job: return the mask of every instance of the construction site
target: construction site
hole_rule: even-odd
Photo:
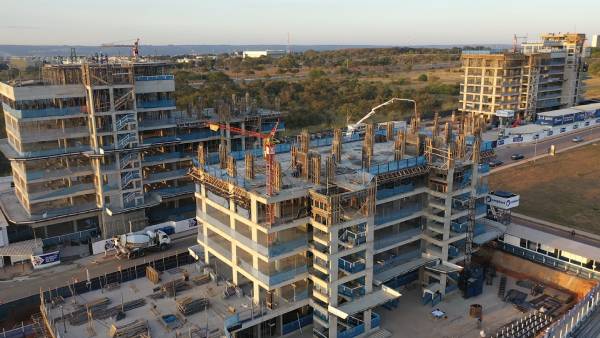
[[[518,200],[518,195],[487,191],[488,159],[495,153],[478,135],[482,120],[453,115],[442,128],[437,117],[426,127],[416,115],[407,127],[394,122],[372,125],[350,132],[334,131],[332,137],[317,137],[304,132],[289,143],[276,142],[276,123],[268,134],[230,126],[227,122],[207,122],[207,127],[224,135],[238,134],[262,140],[260,149],[226,152],[230,139],[221,136],[218,157],[211,157],[205,145],[200,144],[190,176],[196,183],[196,210],[199,223],[198,244],[188,249],[195,262],[166,266],[149,263],[116,275],[64,289],[42,291],[41,319],[47,335],[54,337],[159,337],[277,337],[281,336],[324,337],[533,337],[545,333],[549,337],[559,337],[557,320],[593,292],[598,295],[595,278],[540,264],[499,247],[511,224],[511,212],[502,199]]]
[[[10,160],[13,180],[12,187],[0,190],[0,207],[7,221],[7,239],[15,247],[0,251],[0,256],[6,257],[6,264],[13,264],[30,256],[33,252],[75,242],[87,243],[91,238],[107,238],[130,231],[139,231],[152,224],[193,218],[195,214],[194,184],[187,174],[200,140],[209,151],[217,152],[220,135],[205,127],[205,121],[227,119],[231,124],[256,131],[269,130],[280,117],[280,112],[260,108],[249,95],[220,102],[209,108],[201,97],[184,110],[177,110],[174,98],[175,82],[169,63],[134,58],[109,62],[101,56],[65,64],[49,64],[41,67],[41,80],[0,82],[0,96],[5,117],[7,138],[0,141],[0,150]],[[255,147],[253,139],[234,135],[226,151],[239,151]]]
[[[87,236],[130,235],[164,219],[193,217],[197,243],[184,252],[153,261],[139,260],[127,268],[82,279],[72,279],[67,286],[39,290],[40,313],[32,316],[32,324],[0,333],[0,338],[33,337],[314,337],[321,338],[386,337],[567,337],[599,331],[588,319],[598,317],[600,298],[600,236],[567,230],[555,224],[541,223],[514,213],[522,196],[501,186],[489,187],[490,161],[495,160],[497,142],[483,140],[487,116],[467,111],[423,121],[414,100],[394,98],[377,106],[356,123],[342,129],[282,138],[285,116],[276,109],[259,109],[251,96],[225,98],[209,109],[201,99],[183,111],[175,110],[174,79],[163,62],[141,62],[136,56],[133,62],[111,63],[101,57],[87,62],[44,66],[41,82],[0,84],[8,138],[0,142],[0,149],[11,161],[15,186],[0,193],[0,207],[8,220],[9,240],[41,239],[44,246]],[[372,125],[367,121],[379,108],[397,101],[413,102],[415,110],[409,122],[396,120]],[[10,306],[0,306],[0,314],[9,313]],[[32,253],[17,253],[32,258]]]

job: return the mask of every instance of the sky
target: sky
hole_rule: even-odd
[[[141,43],[158,45],[175,44],[286,44],[289,32],[292,45],[315,44],[423,45],[436,44],[510,44],[515,33],[533,40],[543,32],[572,32],[576,30],[590,35],[600,33],[600,0],[573,0],[569,1],[543,0],[364,0],[52,0],[1,0],[0,19],[0,44],[49,45],[95,45],[141,38]]]

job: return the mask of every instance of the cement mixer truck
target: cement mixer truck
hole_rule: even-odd
[[[168,249],[172,239],[164,232],[160,230],[156,230],[154,231],[148,231],[145,233],[132,233],[120,235],[113,238],[114,243],[117,250],[117,257],[119,258],[123,257],[132,258],[144,256],[146,250],[159,250],[163,251]]]

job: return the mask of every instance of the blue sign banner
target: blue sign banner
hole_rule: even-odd
[[[34,269],[36,269],[43,268],[60,264],[60,252],[58,251],[54,251],[56,252],[52,252],[38,255],[32,255],[31,257],[31,261]]]
[[[521,142],[523,141],[523,137],[522,136],[518,136],[513,138],[513,142]]]

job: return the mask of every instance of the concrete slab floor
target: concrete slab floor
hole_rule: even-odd
[[[230,315],[228,310],[231,306],[239,311],[249,307],[250,300],[244,296],[240,298],[235,296],[222,300],[222,293],[226,285],[221,281],[218,285],[213,282],[199,286],[195,286],[187,290],[178,293],[176,299],[168,297],[154,300],[147,298],[157,286],[144,278],[124,283],[119,288],[112,290],[98,290],[75,296],[78,304],[82,304],[105,297],[110,299],[110,307],[121,304],[121,300],[126,302],[142,298],[146,299],[146,305],[126,312],[126,318],[117,323],[113,317],[103,320],[95,319],[92,326],[97,335],[102,337],[107,336],[110,326],[114,323],[119,326],[130,322],[136,319],[147,319],[152,336],[169,337],[176,337],[176,332],[183,333],[197,327],[204,327],[208,325],[209,329],[223,330],[223,320]],[[176,300],[183,297],[191,297],[196,298],[205,297],[210,300],[210,306],[208,310],[185,317],[185,321],[179,329],[173,331],[167,330],[162,326],[156,314],[165,315],[179,313],[176,309]],[[66,322],[66,334],[62,321],[58,321],[56,325],[64,337],[90,337],[87,324],[74,326]],[[168,281],[181,278],[181,271],[187,270],[192,278],[200,274],[194,265],[188,265],[172,271],[164,272],[161,276],[161,284]],[[73,302],[73,298],[67,298],[64,307],[64,313],[68,314],[75,310],[77,306]],[[50,310],[52,318],[61,317],[61,307],[55,307]],[[151,310],[154,306],[155,310]]]
[[[435,306],[421,304],[421,295],[419,289],[415,287],[409,290],[401,291],[402,295],[398,308],[390,311],[382,307],[377,308],[376,312],[381,315],[381,327],[391,332],[394,337],[429,338],[433,337],[446,338],[479,338],[481,329],[477,325],[477,320],[469,316],[469,308],[471,304],[482,304],[483,312],[482,328],[488,336],[504,325],[525,315],[509,303],[504,302],[498,298],[499,277],[495,277],[493,285],[484,285],[483,294],[469,299],[464,299],[459,290],[443,299],[443,301]],[[520,287],[515,284],[515,280],[508,277],[506,290],[515,289],[529,294],[529,290]],[[440,309],[447,314],[447,319],[434,319],[430,312],[435,309]],[[528,300],[533,297],[528,296]]]

